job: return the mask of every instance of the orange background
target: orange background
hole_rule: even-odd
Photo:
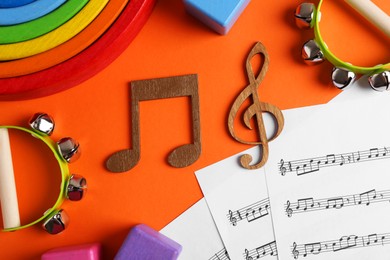
[[[57,120],[53,140],[70,135],[81,143],[83,153],[80,160],[69,166],[72,173],[77,173],[87,177],[89,189],[86,198],[79,202],[66,201],[63,205],[71,220],[66,232],[53,236],[48,234],[37,225],[17,232],[0,234],[0,259],[39,259],[40,255],[51,248],[94,242],[102,242],[104,259],[112,259],[132,226],[139,223],[145,223],[158,231],[203,197],[193,172],[250,147],[233,141],[227,130],[227,116],[234,98],[248,85],[245,69],[245,59],[256,41],[260,41],[266,46],[270,57],[270,67],[265,79],[259,87],[260,99],[285,109],[324,103],[339,93],[330,82],[331,65],[327,63],[310,68],[301,61],[300,52],[302,44],[313,37],[313,30],[303,31],[296,28],[293,13],[300,1],[251,1],[227,36],[219,35],[186,13],[181,0],[160,0],[143,29],[124,53],[112,64],[96,76],[74,88],[51,96],[32,100],[9,102],[1,102],[0,124],[25,126],[29,117],[39,110],[50,114]],[[141,161],[129,172],[118,174],[109,173],[104,167],[105,160],[114,152],[131,147],[130,126],[129,82],[136,80],[181,75],[197,73],[199,77],[199,84],[202,148],[201,158],[189,167],[178,169],[170,167],[165,160],[168,153],[176,147],[191,141],[191,121],[189,117],[189,98],[179,98],[142,102],[140,106],[141,136]],[[27,135],[11,132],[11,138],[22,225],[37,218],[54,203],[58,192],[60,176],[56,162],[45,146]],[[323,4],[323,35],[329,45],[346,60],[350,59],[357,65],[375,65],[389,60],[388,45],[390,41],[369,25],[340,0],[328,1]],[[384,5],[387,0],[375,0],[390,13],[388,6]]]

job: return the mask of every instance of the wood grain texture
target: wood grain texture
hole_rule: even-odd
[[[36,19],[45,15],[51,12],[67,1],[65,0],[37,0],[25,5],[9,8],[0,8],[0,25],[3,26],[18,24],[30,21]]]
[[[105,7],[108,1],[109,0],[90,0],[86,6],[76,15],[66,23],[54,30],[40,37],[28,41],[17,43],[0,45],[0,60],[5,61],[18,59],[28,57],[51,49],[67,41],[79,33],[93,21]]]
[[[8,78],[27,75],[50,68],[67,60],[80,53],[98,39],[110,26],[121,13],[128,2],[128,0],[110,0],[104,9],[95,20],[93,20],[91,24],[73,38],[51,50],[26,58],[12,61],[0,62],[0,78]],[[1,86],[0,88],[0,96],[1,94]]]
[[[20,42],[29,40],[43,35],[57,28],[66,22],[79,12],[83,7],[87,4],[88,0],[68,0],[68,1],[50,13],[44,16],[34,20],[24,23],[15,25],[7,26],[0,26],[0,44],[7,44]]]
[[[254,45],[247,58],[246,67],[247,75],[250,83],[237,97],[232,106],[228,118],[228,128],[232,137],[239,142],[251,145],[261,145],[261,156],[260,160],[257,164],[251,165],[252,161],[251,155],[247,154],[242,155],[240,158],[241,165],[245,168],[250,169],[257,169],[263,166],[267,162],[269,150],[268,145],[268,141],[271,141],[277,137],[281,132],[284,126],[284,120],[283,115],[279,108],[269,103],[264,103],[260,101],[257,88],[263,80],[267,72],[269,64],[269,57],[264,45],[259,42]],[[257,128],[258,141],[246,141],[237,136],[234,127],[234,122],[238,112],[246,99],[251,98],[251,104],[245,111],[243,115],[243,120],[247,129],[252,129],[251,122],[250,122],[254,117]],[[273,137],[269,140],[267,139],[262,114],[264,112],[270,113],[275,118],[277,125],[277,130]],[[258,76],[256,78],[253,70],[251,60],[256,55],[261,55],[264,57],[264,61]]]
[[[9,8],[22,6],[33,2],[37,0],[0,0],[0,8]]]
[[[119,151],[110,156],[106,163],[107,170],[115,173],[128,171],[134,167],[139,162],[141,153],[140,144],[140,119],[139,104],[141,101],[179,97],[190,97],[191,101],[192,129],[193,143],[180,146],[174,149],[168,156],[168,162],[171,166],[179,168],[185,167],[194,163],[199,157],[201,152],[199,103],[198,84],[198,79],[197,75],[187,75],[165,78],[135,81],[131,82],[131,132],[132,148]]]
[[[0,100],[13,100],[34,98],[56,93],[74,86],[90,78],[108,65],[114,60],[125,50],[141,29],[149,17],[157,0],[132,0],[125,8],[122,13],[106,33],[99,38],[94,44],[81,53],[62,63],[45,70],[35,73],[19,77],[0,79]]]

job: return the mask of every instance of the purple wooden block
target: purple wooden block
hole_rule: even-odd
[[[41,260],[101,260],[101,245],[98,243],[92,243],[94,244],[89,244],[73,246],[64,247],[53,249],[48,251],[42,255]]]
[[[178,257],[182,249],[181,245],[162,234],[143,224],[139,224],[131,229],[126,239],[122,245],[119,251],[115,257],[115,260],[176,260]]]

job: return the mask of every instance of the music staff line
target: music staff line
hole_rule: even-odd
[[[364,205],[368,206],[374,203],[386,202],[390,202],[390,190],[377,191],[373,189],[362,193],[342,196],[337,197],[325,198],[320,199],[308,198],[298,199],[297,202],[292,203],[288,200],[285,205],[285,212],[288,217],[292,217],[293,214],[304,213],[314,211],[333,209],[341,209],[345,207]]]
[[[250,250],[246,249],[245,250],[243,255],[245,260],[249,260],[258,259],[269,255],[272,256],[277,256],[278,254],[277,252],[276,241],[272,241],[272,242],[266,244],[258,247],[254,249]]]
[[[298,244],[297,245],[295,241],[291,247],[291,252],[294,259],[298,259],[301,254],[304,258],[310,255],[316,255],[321,253],[336,252],[343,250],[349,249],[366,247],[373,246],[385,245],[390,244],[390,233],[385,233],[383,234],[372,234],[364,236],[355,236],[357,235],[344,236],[339,239],[321,242],[310,243],[306,244]]]
[[[270,211],[270,203],[269,198],[266,198],[262,200],[254,203],[245,207],[234,211],[230,210],[228,212],[227,217],[229,222],[234,226],[236,226],[238,222],[245,219],[249,222],[259,219],[268,215]]]
[[[207,260],[231,260],[226,249],[224,248],[223,248],[215,254],[210,258]]]
[[[317,157],[306,159],[302,159],[290,161],[284,161],[282,158],[278,164],[279,172],[284,177],[287,173],[291,173],[295,172],[297,176],[299,176],[319,171],[322,168],[336,166],[342,166],[355,163],[371,161],[373,160],[388,159],[390,158],[390,147],[385,147],[383,148],[372,148],[368,150],[362,151],[352,152],[340,154],[329,154],[325,156]]]

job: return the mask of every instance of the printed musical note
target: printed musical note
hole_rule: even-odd
[[[385,157],[389,151],[385,146],[383,150],[382,156]]]
[[[230,223],[234,226],[236,226],[238,222],[244,219],[246,219],[248,223],[266,216],[268,215],[270,211],[270,207],[269,198],[267,198],[262,200],[235,211],[229,210],[227,216]]]
[[[296,173],[298,176],[301,175],[314,172],[317,171],[319,171],[319,162],[314,162],[314,160],[312,159],[307,163],[303,163],[303,164],[296,167]],[[325,163],[327,163],[326,161]]]
[[[295,241],[291,247],[291,252],[294,259],[298,259],[299,255],[305,257],[311,254],[316,254],[333,252],[337,252],[343,250],[349,250],[355,248],[362,248],[372,246],[382,245],[382,246],[390,244],[390,233],[386,233],[384,234],[372,234],[364,236],[358,236],[354,235],[344,236],[338,239],[329,241],[319,242],[303,244],[297,244]]]
[[[379,156],[379,149],[377,148],[373,148],[371,149],[370,150],[370,155],[369,153],[368,158],[377,157]]]
[[[359,197],[358,204],[366,204],[367,206],[370,205],[371,201],[376,199],[377,197],[376,192],[374,189],[360,194],[359,193]]]
[[[263,80],[268,69],[269,61],[268,53],[263,45],[259,41],[252,49],[247,58],[246,63],[246,67],[249,84],[239,95],[234,102],[231,108],[228,118],[228,125],[229,131],[232,137],[239,142],[246,144],[257,145],[261,145],[261,156],[260,160],[257,164],[251,165],[252,159],[251,155],[245,154],[239,159],[242,166],[248,169],[257,169],[263,166],[266,162],[268,158],[268,142],[276,138],[282,130],[284,125],[284,121],[282,113],[279,108],[271,104],[262,102],[260,101],[257,88]],[[254,118],[257,126],[258,141],[245,141],[237,136],[234,129],[234,120],[240,108],[247,98],[251,98],[251,105],[246,110],[243,116],[243,118],[245,125],[248,129],[252,129],[250,122],[252,118]],[[269,140],[267,139],[262,114],[264,112],[268,112],[275,117],[277,125],[277,130],[273,137]],[[259,74],[256,79],[255,77],[251,63],[251,59],[258,54],[264,56],[264,61]]]
[[[345,158],[342,154],[340,157],[340,159],[341,161],[339,165],[342,166],[343,166],[345,162]]]
[[[304,199],[299,199],[297,202],[297,208],[296,206],[295,210],[301,210],[305,211],[309,208],[313,208],[314,206],[314,202],[313,198],[306,198]]]
[[[321,253],[322,247],[321,243],[316,242],[316,243],[305,244],[304,247],[304,251],[303,256],[305,257],[309,254],[317,254]]]
[[[262,258],[269,255],[270,256],[276,256],[278,255],[277,250],[276,243],[277,242],[273,241],[264,245],[263,245],[251,250],[245,249],[244,253],[244,257],[246,260],[257,259]]]
[[[378,235],[376,234],[371,234],[372,235],[368,235],[366,239],[363,238],[363,242],[365,243],[366,246],[372,245],[370,244],[374,245],[378,244],[379,238],[378,240]],[[380,244],[383,245],[384,245],[384,242],[386,238],[386,235],[382,235],[384,234],[380,235]]]
[[[317,172],[322,168],[336,166],[344,166],[350,164],[361,162],[365,162],[374,160],[385,159],[390,159],[390,153],[388,153],[390,147],[385,147],[383,148],[372,148],[368,150],[364,151],[360,151],[340,154],[330,154],[320,157],[311,158],[307,159],[303,159],[288,161],[281,159],[278,164],[279,172],[282,176],[286,176],[287,173],[291,173],[295,172],[296,176],[301,176],[310,173]]]
[[[326,209],[332,208],[337,209],[342,209],[340,208],[344,207],[344,198],[342,197],[338,197],[340,198],[336,198],[328,199],[327,202]]]
[[[353,247],[357,246],[357,241],[358,237],[354,235],[349,235],[351,236],[344,236],[339,239],[338,243],[334,242],[332,245],[332,248],[334,252],[347,249]]]
[[[132,124],[131,128],[132,144],[132,149],[127,149],[117,152],[110,156],[106,163],[106,168],[112,172],[122,172],[130,170],[137,164],[140,159],[140,135],[139,104],[141,101],[179,97],[190,97],[191,101],[193,138],[193,143],[180,146],[173,150],[168,157],[168,162],[171,166],[179,168],[188,166],[195,162],[199,157],[201,152],[200,129],[199,102],[197,75],[185,75],[185,76],[135,81],[131,82],[131,112]]]
[[[323,210],[336,209],[340,209],[351,206],[355,206],[364,205],[368,206],[375,203],[385,202],[386,203],[390,202],[390,190],[377,191],[373,189],[362,193],[329,198],[325,198],[317,199],[310,198],[298,199],[296,203],[291,203],[289,199],[285,204],[285,211],[287,216],[290,217],[294,214]]]
[[[223,249],[222,249],[215,254],[210,258],[207,260],[230,260],[230,258],[228,254],[228,253],[224,247]]]
[[[331,155],[326,155],[325,165],[326,164],[334,164],[336,162],[336,158],[335,154],[329,154]]]

